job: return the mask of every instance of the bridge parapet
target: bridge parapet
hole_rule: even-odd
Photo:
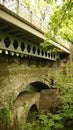
[[[28,39],[32,40],[32,42],[36,41],[37,44],[38,42],[38,44],[44,41],[46,38],[44,34],[45,28],[44,30],[44,25],[46,25],[43,21],[36,16],[24,6],[24,4],[17,0],[10,0],[12,1],[6,0],[1,0],[0,3],[0,30],[4,30],[2,29],[6,28],[5,31],[6,33],[8,30],[8,33],[13,33],[14,35],[18,34],[16,35],[20,36],[25,39],[25,37],[28,41]],[[47,41],[52,44],[50,45],[54,45],[53,46],[58,48],[61,49],[67,53],[70,53],[70,49],[71,45],[68,43],[65,42],[67,41],[63,41],[63,39],[58,38],[57,42],[51,41],[53,40]],[[10,28],[10,31],[8,27],[9,27],[11,26],[14,28]]]
[[[15,36],[9,35],[7,32],[5,35],[5,33],[1,31],[0,34],[0,53],[5,53],[6,55],[10,54],[9,55],[15,56],[14,55],[23,57],[24,56],[28,55],[36,57],[45,59],[49,60],[53,60],[53,61],[57,59],[59,56],[58,54],[52,53],[51,52],[49,53],[40,46],[36,44],[35,45],[32,43],[26,40],[24,40]]]
[[[45,25],[45,21],[35,14],[24,5],[24,3],[19,0],[1,0],[0,3],[8,9],[15,13],[21,17],[25,19],[30,22],[30,23],[34,25],[43,31],[46,31],[47,26],[46,28],[47,24],[47,22]]]

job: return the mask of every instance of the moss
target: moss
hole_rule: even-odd
[[[8,129],[9,128],[10,120],[10,115],[9,110],[5,107],[4,107],[0,109],[0,129]]]

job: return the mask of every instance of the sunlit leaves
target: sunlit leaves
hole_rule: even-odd
[[[52,14],[51,13],[50,21],[48,25],[48,32],[46,34],[47,38],[50,39],[54,38],[55,40],[55,36],[59,35],[60,36],[70,42],[73,43],[73,1],[71,0],[65,0],[62,5],[63,6],[55,6],[55,7]]]
[[[33,0],[35,1],[31,0],[22,0],[22,1],[27,7],[29,9],[35,14],[36,14],[41,18],[44,20],[49,11],[49,6],[47,2],[43,0]]]

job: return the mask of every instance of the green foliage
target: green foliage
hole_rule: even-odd
[[[50,47],[49,42],[47,45],[47,41],[48,43],[50,40],[52,45],[54,41],[55,42],[59,44],[63,44],[62,43],[64,44],[64,42],[69,44],[69,43],[73,44],[73,0],[60,0],[60,1],[59,3],[59,0],[54,0],[54,2],[51,0],[50,1],[46,0],[45,0],[46,2],[51,3],[52,7],[51,5],[52,8],[49,20],[47,32],[45,34],[47,40],[44,40],[46,41],[42,44],[44,48],[45,45],[48,51],[48,49],[52,51],[51,52],[59,53],[60,51],[60,53],[64,51],[61,50],[56,48],[55,52],[53,49],[54,48],[49,49]],[[61,2],[61,5],[60,3]]]
[[[31,0],[26,1],[28,0],[22,0],[23,4],[24,2],[28,9],[32,8],[31,7]]]
[[[57,88],[58,89],[60,93],[59,97],[62,101],[62,105],[61,108],[54,113],[49,112],[46,114],[45,115],[43,111],[43,113],[39,113],[37,117],[37,120],[32,122],[33,123],[27,123],[24,125],[19,128],[21,129],[17,128],[19,129],[17,130],[66,130],[62,128],[66,128],[64,127],[69,128],[70,128],[70,130],[73,125],[73,64],[69,64],[65,65],[64,69],[66,69],[66,73],[64,75],[62,68],[60,68],[62,69],[56,72],[58,73],[55,73],[55,78],[58,78],[56,79],[55,88]],[[0,109],[0,125],[3,124],[8,126],[4,128],[9,129],[10,119],[10,114],[9,110],[12,110],[13,102],[11,99],[9,102],[11,107],[8,107],[11,109],[8,109],[4,107]],[[15,122],[17,120],[17,116],[16,118]],[[18,124],[15,125],[18,126]]]
[[[52,130],[56,129],[60,129],[64,127],[63,126],[62,121],[61,123],[62,117],[58,114],[54,114],[56,115],[48,113],[46,114],[48,115],[43,114],[39,116],[40,121],[41,119],[41,124],[44,124],[41,126],[44,126],[44,128],[47,128],[47,130],[49,129],[48,128],[51,130],[52,128]],[[46,129],[44,129],[42,129],[44,130]]]
[[[30,123],[28,123],[25,125],[20,127],[21,130],[32,130],[32,126],[34,126]]]
[[[46,113],[48,114],[40,113],[38,114],[38,118],[37,120],[33,122],[28,124],[28,122],[25,127],[24,125],[22,130],[26,130],[25,128],[26,126],[27,130],[33,130],[31,129],[38,130],[64,130],[69,128],[69,130],[71,130],[73,125],[73,64],[69,64],[67,65],[66,66],[66,72],[65,76],[63,72],[61,68],[61,70],[58,70],[60,71],[56,73],[55,76],[57,79],[57,81],[55,85],[58,90],[59,88],[60,93],[59,97],[62,101],[62,103],[61,108],[54,113]]]
[[[62,118],[58,115],[60,114],[56,114],[54,115],[50,113],[47,113],[47,115],[42,113],[40,115],[39,113],[38,120],[32,123],[28,123],[24,126],[22,126],[21,130],[33,130],[31,129],[35,128],[35,130],[41,130],[39,129],[44,130],[54,130],[58,129],[61,130],[59,129],[63,128],[63,124],[61,122]]]
[[[10,95],[9,102],[9,110],[13,110],[13,100],[11,96]]]
[[[59,88],[60,92],[60,98],[61,98],[63,102],[62,106],[62,110],[59,111],[60,114],[63,119],[62,119],[64,123],[64,124],[68,124],[68,122],[71,122],[70,126],[71,125],[73,125],[72,121],[73,123],[73,64],[70,64],[66,66],[67,72],[65,75],[61,72],[60,76],[58,76],[58,78],[56,86]]]
[[[27,7],[29,9],[36,15],[39,16],[39,20],[40,18],[44,20],[46,16],[46,14],[47,14],[49,9],[48,6],[47,2],[46,2],[43,0],[44,1],[38,0],[33,0],[35,1],[31,0],[22,0],[22,1]]]
[[[9,110],[5,107],[4,107],[0,109],[0,129],[2,125],[3,127],[4,128],[9,128],[10,121],[10,117]]]
[[[46,35],[48,39],[53,39],[54,41],[56,37],[59,36],[60,36],[64,39],[65,39],[70,42],[73,43],[73,36],[72,38],[73,32],[73,1],[71,0],[65,0],[64,2],[62,1],[63,2],[61,6],[60,6],[56,4],[56,6],[54,6],[53,12],[50,17],[50,21],[48,25],[48,33],[47,31]]]

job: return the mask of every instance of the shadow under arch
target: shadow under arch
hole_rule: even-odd
[[[31,82],[27,84],[25,89],[23,91],[19,91],[19,94],[18,92],[14,101],[14,116],[17,112],[18,118],[18,120],[20,124],[23,124],[23,122],[31,122],[36,119],[39,109],[40,95],[42,90],[49,89],[50,89],[49,86],[44,83],[39,81],[34,81],[36,82]],[[32,114],[32,118],[30,118],[31,116]]]
[[[13,110],[14,117],[14,119],[16,114],[17,116],[17,118],[20,125],[22,125],[26,123],[27,121],[30,122],[32,122],[35,118],[36,120],[36,116],[38,112],[39,101],[40,97],[40,93],[37,92],[23,91],[22,92],[21,91],[15,100],[14,103],[13,107],[14,105],[14,112]],[[33,114],[30,114],[31,113]],[[30,118],[31,117],[33,118]]]
[[[32,122],[37,119],[38,111],[36,104],[33,104],[30,108],[28,112],[28,113],[27,117],[26,122]]]
[[[16,89],[13,93],[12,98],[13,96],[13,101],[15,101],[18,97],[20,95],[24,93],[28,93],[29,89],[30,90],[37,92],[41,92],[41,90],[50,89],[49,85],[48,85],[44,83],[42,82],[44,81],[40,81],[34,80],[36,81],[31,81],[30,83],[30,81],[25,85],[22,83],[21,86]],[[24,89],[20,89],[20,87],[22,88]],[[27,87],[24,87],[22,86],[26,86]]]
[[[50,87],[42,82],[37,81],[35,82],[30,83],[28,87],[30,88],[28,89],[30,89],[37,92],[41,92],[41,90],[50,89],[48,88]]]

